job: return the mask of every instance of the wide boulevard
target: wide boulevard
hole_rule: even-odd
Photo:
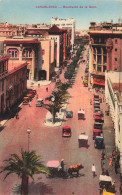
[[[31,107],[27,105],[23,105],[21,110],[19,113],[19,117],[18,121],[15,117],[10,119],[6,124],[4,129],[0,133],[0,166],[4,165],[3,164],[3,160],[8,158],[11,153],[16,153],[20,155],[21,149],[26,150],[28,149],[28,140],[27,129],[30,128],[31,129],[30,140],[30,150],[35,150],[37,154],[42,155],[42,159],[45,163],[49,160],[59,160],[64,159],[65,166],[64,169],[68,169],[70,165],[74,165],[80,163],[85,167],[79,171],[80,175],[78,177],[58,178],[50,178],[45,175],[40,174],[34,176],[34,182],[29,178],[29,194],[38,195],[71,195],[73,191],[77,195],[99,195],[99,176],[101,172],[101,167],[100,163],[101,151],[94,148],[94,143],[92,138],[93,126],[93,105],[90,105],[90,99],[93,98],[93,94],[89,92],[87,87],[83,87],[81,76],[84,76],[84,72],[86,64],[84,63],[80,63],[76,76],[74,85],[68,91],[70,95],[67,106],[67,110],[73,110],[73,118],[67,119],[64,115],[64,120],[61,126],[57,127],[48,127],[44,125],[44,122],[47,112],[48,111],[43,108],[36,107],[36,97],[32,100]],[[0,195],[10,195],[13,187],[21,183],[21,181],[15,174],[9,175],[4,182],[3,179],[5,174],[3,172],[0,176]],[[51,94],[51,93],[54,88],[54,83],[51,83],[48,87],[48,92],[46,92],[46,86],[40,86],[37,90],[39,98],[44,98]],[[86,132],[88,137],[89,148],[83,147],[79,148],[78,137],[81,132]],[[72,136],[69,138],[62,138],[62,126],[67,125],[71,126],[72,132]],[[85,120],[78,120],[77,113],[80,108],[85,110]],[[91,169],[93,162],[96,167],[96,177],[93,176]],[[86,61],[87,58],[87,50],[85,50],[83,56]],[[63,82],[63,74],[59,77]]]

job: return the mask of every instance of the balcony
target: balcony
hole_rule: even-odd
[[[7,70],[1,73],[0,74],[0,79],[1,79],[5,78],[8,74],[8,71]]]

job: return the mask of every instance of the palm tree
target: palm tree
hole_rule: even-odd
[[[49,101],[52,103],[47,104],[43,104],[42,106],[49,111],[52,115],[53,119],[53,123],[55,123],[55,117],[57,112],[59,112],[59,111],[63,106],[63,105],[68,98],[68,97],[65,91],[62,91],[58,89],[58,90],[53,91],[51,96],[50,96],[45,99]],[[54,99],[52,102],[52,98]]]
[[[41,156],[36,155],[34,151],[28,152],[30,151],[25,151],[21,150],[21,157],[20,157],[16,154],[11,154],[9,159],[5,160],[3,160],[9,164],[4,167],[2,167],[0,173],[8,171],[7,172],[4,178],[4,180],[5,180],[7,176],[14,173],[18,175],[18,177],[22,179],[21,184],[21,194],[24,195],[28,195],[28,181],[30,176],[33,180],[34,179],[33,176],[35,174],[44,173],[49,174],[49,171],[47,167],[43,165],[43,162],[39,160],[41,160]]]

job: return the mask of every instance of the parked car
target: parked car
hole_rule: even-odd
[[[96,138],[94,140],[94,147],[98,149],[104,149],[105,147],[104,142],[104,138],[101,136],[96,136]]]
[[[36,107],[42,107],[43,101],[43,99],[39,98],[41,99],[37,99],[37,102]]]
[[[71,111],[66,111],[66,118],[72,118],[73,116],[73,112]]]
[[[94,125],[94,127],[92,128],[97,129],[101,129],[102,131],[103,123],[95,122]]]

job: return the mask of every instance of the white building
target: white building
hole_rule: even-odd
[[[53,40],[52,39],[55,41],[56,45],[55,47],[56,53],[55,52],[56,58],[56,67],[60,68],[58,67],[60,67],[60,35],[49,35],[49,39]]]
[[[58,26],[58,27],[64,29],[62,28],[66,29],[67,28],[72,30],[71,39],[72,50],[73,50],[75,35],[75,19],[71,18],[66,19],[58,18],[52,18],[51,21],[51,26],[55,25]]]
[[[120,153],[120,172],[122,176],[122,72],[112,71],[110,71],[105,73],[105,94],[106,102],[109,106],[110,114],[112,118],[114,124],[115,134],[115,143],[116,147]]]

